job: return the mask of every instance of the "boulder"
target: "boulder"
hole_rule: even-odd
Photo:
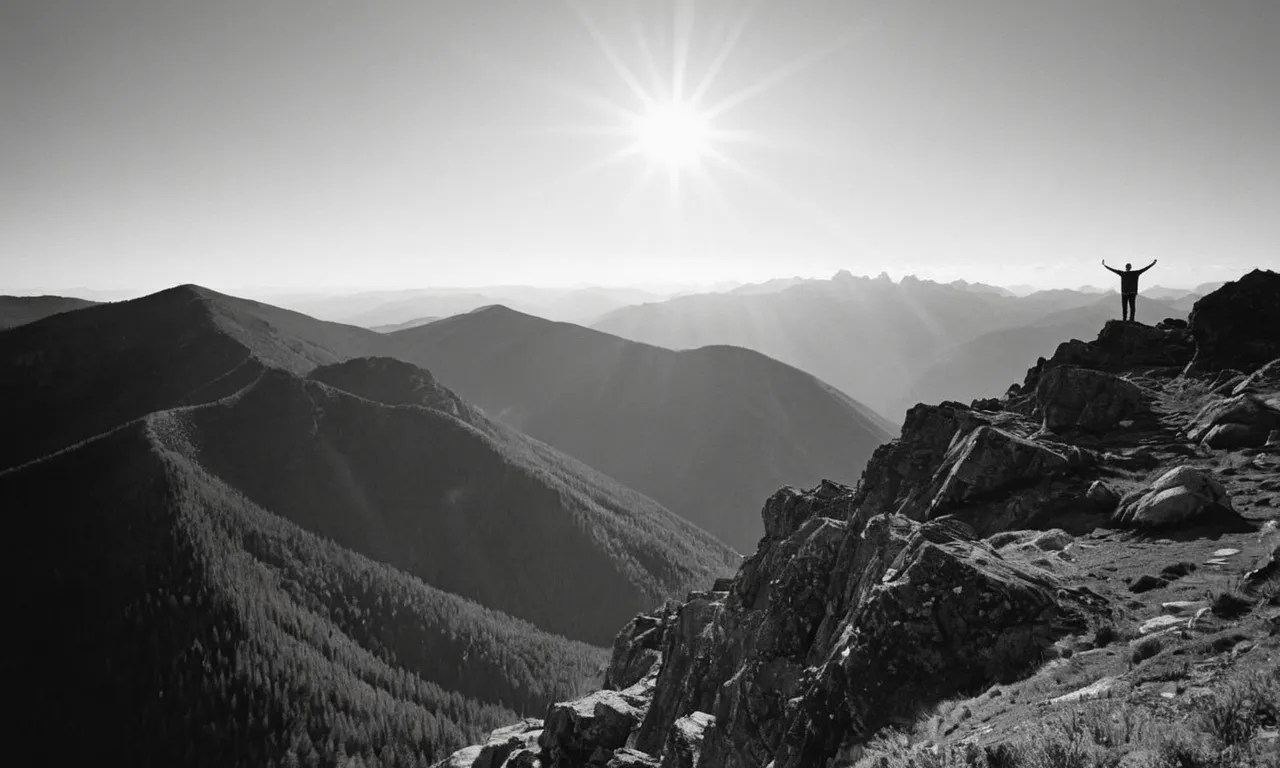
[[[1071,467],[1068,458],[1038,443],[989,426],[981,426],[971,432],[950,450],[935,477],[928,512],[928,517],[937,517],[949,511],[981,500],[1017,485],[1036,482],[1067,473]]]
[[[1133,418],[1141,408],[1142,392],[1136,385],[1112,374],[1064,364],[1050,369],[1041,375],[1036,390],[1037,409],[1046,430],[1060,432],[1076,429],[1097,433],[1113,430],[1124,420]]]
[[[576,768],[586,763],[600,750],[611,752],[625,746],[629,737],[644,715],[644,711],[618,691],[603,690],[574,701],[552,704],[537,742],[547,759],[548,768]]]
[[[701,761],[703,741],[708,730],[715,725],[716,717],[704,712],[694,712],[677,720],[668,733],[667,742],[663,750],[662,768],[697,768]]]
[[[533,718],[527,718],[519,723],[494,730],[472,763],[468,768],[509,768],[509,759],[519,750],[531,751],[536,755],[539,738],[543,727],[543,721]]]
[[[1125,499],[1115,513],[1116,520],[1123,525],[1144,528],[1154,528],[1202,521],[1211,516],[1226,514],[1236,518],[1232,502],[1220,482],[1202,470],[1184,465],[1168,471],[1155,480],[1148,488]]]
[[[1196,352],[1190,368],[1199,371],[1215,371],[1230,367],[1250,373],[1280,356],[1280,273],[1255,269],[1238,280],[1230,282],[1197,301],[1189,317],[1189,328],[1196,345]]]
[[[1209,402],[1196,414],[1187,430],[1187,435],[1190,440],[1216,448],[1228,449],[1250,447],[1261,447],[1266,443],[1270,430],[1280,428],[1280,408],[1273,406],[1269,400],[1253,394],[1244,393],[1228,398]]]
[[[1115,510],[1119,503],[1120,497],[1112,488],[1100,480],[1096,480],[1090,485],[1085,497],[1096,506],[1099,511],[1109,514]]]

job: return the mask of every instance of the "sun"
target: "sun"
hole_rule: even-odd
[[[641,151],[650,161],[664,166],[673,172],[697,164],[705,153],[713,134],[709,119],[690,104],[654,102],[637,120],[634,127],[635,137]]]

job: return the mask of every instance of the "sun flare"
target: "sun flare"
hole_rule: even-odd
[[[642,151],[649,160],[665,166],[671,170],[677,170],[697,164],[705,152],[712,135],[708,118],[690,105],[674,103],[653,103],[636,122],[635,129],[636,137]]]

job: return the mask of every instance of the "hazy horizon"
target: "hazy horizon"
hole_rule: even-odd
[[[382,286],[517,284],[704,284],[850,272],[1056,287],[1109,283],[1098,262],[1161,262],[1145,283],[1188,287],[1279,264],[1280,104],[1274,97],[1274,74],[1280,70],[1280,4],[1142,1],[1123,3],[685,3],[257,3],[175,4],[150,0],[92,3],[16,0],[0,9],[1,290],[154,290],[191,281],[220,290],[361,290]]]
[[[739,287],[789,279],[831,280],[834,274],[818,275],[780,275],[753,281],[728,280],[700,283],[675,283],[603,284],[586,282],[559,284],[531,284],[497,283],[470,285],[380,285],[332,287],[280,286],[218,286],[188,280],[148,289],[106,288],[78,285],[60,287],[38,286],[13,290],[0,283],[0,295],[25,296],[55,295],[101,301],[127,300],[186,284],[197,284],[220,293],[269,302],[274,299],[332,298],[364,294],[427,293],[449,294],[454,293],[499,294],[505,291],[533,290],[547,293],[589,291],[633,291],[651,294],[659,300],[681,295],[730,291]],[[1118,285],[1112,285],[1115,280],[1103,279],[1065,285],[1036,285],[1028,283],[989,283],[977,280],[966,281],[1010,290],[1019,295],[1025,295],[1034,291],[1095,289],[1104,293],[1118,292]],[[913,274],[895,275],[888,271],[877,274],[854,274],[854,278],[875,279],[886,273],[895,285],[910,277],[945,284],[955,282]],[[1151,279],[1139,289],[1143,294],[1158,288],[1189,291],[1212,281],[1188,285],[1178,285]],[[1224,280],[1238,279],[1247,269],[1238,274],[1229,274]]]

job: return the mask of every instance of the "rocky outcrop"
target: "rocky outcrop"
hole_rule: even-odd
[[[1040,376],[1036,389],[1037,413],[1042,417],[1045,430],[1060,433],[1075,429],[1091,432],[1105,432],[1118,427],[1121,421],[1135,417],[1139,412],[1143,398],[1141,389],[1132,383],[1112,374],[1071,365],[1062,365],[1048,369]]]
[[[1189,317],[1190,332],[1196,342],[1196,352],[1190,368],[1195,371],[1213,371],[1230,368],[1251,372],[1280,356],[1280,272],[1256,269],[1236,281],[1231,282],[1197,301]]]
[[[615,751],[625,746],[633,731],[643,717],[649,691],[630,690],[623,692],[602,690],[576,701],[553,704],[549,710],[537,743],[546,759],[546,766],[570,768],[591,764],[600,765],[607,763]]]
[[[628,688],[640,682],[661,663],[661,649],[667,627],[673,619],[679,605],[673,601],[663,606],[661,610],[651,614],[641,614],[632,619],[617,635],[613,644],[610,664],[606,670],[603,687],[610,690],[620,690]]]
[[[1015,394],[1027,394],[1035,392],[1044,373],[1063,366],[1116,373],[1138,369],[1181,369],[1190,362],[1195,353],[1195,345],[1187,329],[1162,324],[1156,327],[1134,322],[1108,321],[1094,341],[1071,340],[1060,344],[1050,359],[1042,358],[1028,372],[1021,387],[1015,389]]]
[[[1170,321],[1153,326],[1112,322],[1091,342],[1067,342],[1000,400],[915,406],[907,412],[900,437],[876,450],[856,488],[825,480],[814,489],[782,488],[761,509],[765,534],[734,578],[635,618],[616,637],[603,691],[549,708],[545,724],[490,738],[494,756],[508,749],[505,768],[536,759],[543,768],[568,766],[778,768],[828,765],[886,726],[911,724],[921,710],[944,699],[1016,680],[1072,646],[1064,639],[1112,622],[1106,600],[1071,583],[1079,563],[1098,542],[1073,535],[1113,521],[1129,528],[1181,528],[1243,522],[1221,484],[1211,474],[1188,465],[1157,473],[1142,489],[1120,498],[1114,488],[1176,456],[1205,460],[1183,437],[1219,446],[1235,425],[1260,430],[1280,404],[1269,402],[1272,373],[1253,375],[1236,351],[1227,355],[1240,372],[1198,378],[1188,392],[1204,392],[1208,383],[1237,394],[1216,400],[1179,433],[1183,411],[1155,401],[1163,377],[1174,382],[1196,351],[1187,325]],[[1187,562],[1135,581],[1122,599],[1168,584],[1195,568]],[[1253,581],[1274,578],[1274,558],[1259,567]],[[1220,327],[1211,304],[1200,317],[1202,327]],[[1089,687],[1059,699],[1061,704],[1101,693]]]
[[[1160,528],[1237,517],[1230,498],[1220,482],[1201,470],[1184,465],[1165,472],[1145,489],[1124,499],[1116,513],[1116,521],[1127,526],[1142,528]]]
[[[1264,397],[1252,394],[1241,394],[1233,397],[1210,402],[1195,416],[1187,431],[1188,439],[1215,448],[1229,449],[1249,447],[1260,447],[1266,444],[1270,432],[1280,427],[1280,396]]]
[[[1280,359],[1275,359],[1260,368],[1249,375],[1242,378],[1231,390],[1231,394],[1238,395],[1254,392],[1273,392],[1280,391]]]

